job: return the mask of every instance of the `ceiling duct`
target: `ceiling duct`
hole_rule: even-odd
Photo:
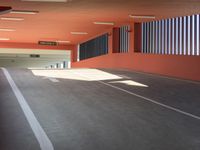
[[[0,15],[11,12],[12,8],[13,7],[4,6],[0,6]]]

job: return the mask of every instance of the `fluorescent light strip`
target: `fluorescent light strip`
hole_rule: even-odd
[[[116,23],[112,22],[94,22],[95,25],[114,25]]]
[[[59,40],[55,42],[62,43],[70,43],[70,41],[65,41]]]
[[[16,14],[21,14],[34,15],[39,13],[39,11],[35,11],[25,10],[13,10],[9,13]]]
[[[89,33],[85,32],[71,32],[71,34],[76,35],[87,35]]]
[[[0,38],[0,41],[7,41],[11,39],[8,38]]]
[[[67,2],[69,0],[20,0],[23,1],[36,2]]]
[[[15,31],[17,30],[13,29],[0,28],[0,31],[10,32]]]
[[[2,17],[0,18],[1,20],[14,21],[23,21],[24,19],[25,18],[20,18],[6,17]]]
[[[133,15],[129,15],[130,18],[139,19],[155,19],[157,17],[153,16],[145,16]]]

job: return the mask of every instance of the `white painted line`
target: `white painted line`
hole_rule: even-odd
[[[106,83],[102,81],[96,81],[98,82],[105,85],[113,88],[124,92],[129,94],[140,98],[155,104],[165,108],[176,112],[182,114],[193,118],[196,119],[200,120],[200,116],[197,116],[187,112],[181,110],[171,106],[169,106],[165,104],[158,102],[157,101],[143,96],[129,91],[113,85]],[[76,74],[80,76],[84,77],[88,79],[88,77],[82,74],[78,74],[76,71],[75,75]]]
[[[195,81],[191,80],[187,79],[189,80],[185,79],[183,79],[176,77],[178,78],[174,77],[167,76],[160,74],[156,74],[145,72],[143,72],[135,70],[131,70],[131,72],[141,74],[143,75],[157,77],[167,79],[179,81],[181,81],[194,84],[200,84],[200,81]],[[130,70],[124,69],[117,69],[120,71],[129,71],[130,73]]]
[[[54,78],[48,78],[49,80],[55,83],[58,83],[60,81]]]
[[[185,115],[196,119],[200,120],[200,117],[187,112],[181,110],[171,106],[169,106],[165,104],[158,102],[155,100],[142,96],[126,90],[110,84],[100,81],[98,81],[98,82],[108,86],[122,91],[127,93],[131,95],[133,95],[137,97],[141,98],[145,100],[155,104],[166,108],[174,111]]]
[[[60,82],[60,81],[54,78],[48,77],[44,77],[41,79],[48,79],[53,82],[56,83]]]
[[[51,142],[41,126],[38,121],[31,109],[26,101],[24,97],[13,80],[8,71],[4,68],[2,68],[3,71],[14,93],[23,111],[28,122],[32,129],[34,134],[40,145],[41,150],[54,150],[53,146]]]

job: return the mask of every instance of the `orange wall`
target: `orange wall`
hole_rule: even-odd
[[[180,78],[184,79],[195,80],[200,81],[200,56],[189,56],[171,55],[147,54],[137,53],[138,50],[135,48],[134,43],[135,39],[134,34],[135,33],[134,29],[134,21],[129,24],[131,25],[130,40],[130,49],[128,53],[112,53],[113,51],[113,43],[112,39],[115,34],[112,34],[113,30],[110,30],[111,36],[109,36],[109,53],[110,54],[84,60],[79,62],[72,62],[72,67],[75,68],[113,68],[118,69],[122,68],[127,69],[151,73],[163,75]]]
[[[114,68],[118,69],[121,68],[139,71],[158,74],[163,75],[185,79],[195,80],[200,81],[200,57],[198,56],[185,56],[163,55],[144,54],[138,53],[133,53],[121,54],[117,53],[115,54],[111,54],[85,60],[84,60],[80,62],[76,62],[72,63],[72,67],[75,68]]]

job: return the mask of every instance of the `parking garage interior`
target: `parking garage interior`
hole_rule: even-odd
[[[54,0],[0,0],[0,150],[7,150],[200,150],[200,144],[200,10],[200,4],[199,0],[172,1],[160,0]]]

